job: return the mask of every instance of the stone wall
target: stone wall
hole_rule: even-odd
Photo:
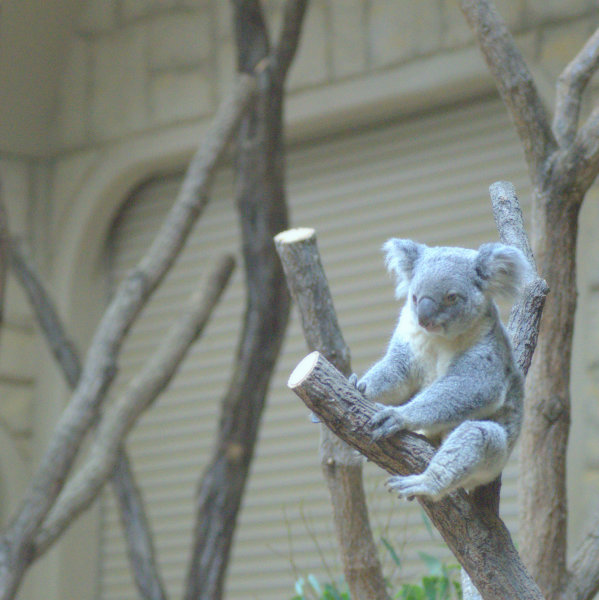
[[[209,115],[214,109],[219,98],[230,84],[234,67],[234,52],[231,28],[230,3],[222,0],[105,0],[101,2],[88,2],[71,43],[65,70],[57,122],[57,145],[63,149],[72,149],[129,135],[136,132]],[[294,92],[393,68],[427,56],[453,51],[471,44],[471,34],[454,0],[312,0],[299,53],[291,72],[289,88]],[[518,35],[527,58],[551,81],[597,25],[597,11],[591,0],[573,0],[567,3],[538,0],[500,0],[497,6],[513,31]],[[274,40],[280,25],[282,0],[268,0],[265,5]]]

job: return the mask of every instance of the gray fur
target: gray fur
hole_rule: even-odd
[[[523,377],[515,361],[507,334],[500,320],[494,298],[518,294],[526,276],[528,265],[524,255],[517,249],[500,244],[484,244],[478,251],[452,247],[430,247],[407,240],[391,239],[384,246],[387,268],[396,276],[396,296],[406,301],[384,357],[359,380],[354,374],[349,380],[368,397],[381,405],[372,420],[375,440],[389,436],[401,430],[420,431],[440,446],[432,461],[422,474],[392,477],[387,484],[405,498],[424,494],[437,500],[458,487],[469,489],[491,481],[500,474],[517,440],[522,420]]]

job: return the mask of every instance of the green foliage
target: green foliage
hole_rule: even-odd
[[[438,559],[425,553],[420,553],[421,558],[427,567],[428,575],[424,576],[419,584],[402,584],[400,589],[392,594],[393,600],[458,600],[462,599],[461,585],[457,579],[459,575],[459,565],[446,565]],[[352,600],[344,580],[339,584],[320,584],[313,575],[308,575],[307,578],[299,578],[295,585],[296,594],[291,600]],[[388,541],[383,539],[383,544],[391,556],[395,564],[399,566],[399,557]]]
[[[421,551],[420,556],[427,568],[429,574],[423,577],[420,584],[403,584],[398,592],[393,596],[394,600],[458,600],[462,598],[461,585],[455,576],[459,573],[459,567],[456,565],[447,566],[438,559]]]
[[[343,580],[341,581],[339,585],[327,583],[321,585],[316,578],[310,574],[306,579],[302,577],[297,580],[295,586],[296,595],[291,600],[351,600],[349,592]]]

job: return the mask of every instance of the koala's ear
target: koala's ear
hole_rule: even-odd
[[[407,239],[392,238],[383,245],[382,249],[385,254],[385,263],[388,270],[396,276],[396,297],[401,300],[407,296],[409,285],[413,275],[415,264],[424,252],[426,246]]]
[[[498,243],[488,243],[480,246],[475,262],[476,272],[482,283],[482,289],[494,296],[501,296],[513,298],[519,294],[530,272],[530,267],[523,253],[517,248]]]

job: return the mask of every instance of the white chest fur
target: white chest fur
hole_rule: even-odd
[[[453,359],[473,343],[481,334],[478,327],[464,336],[460,336],[455,339],[449,339],[441,335],[428,332],[418,325],[410,308],[406,305],[402,310],[396,332],[399,338],[409,343],[413,354],[413,373],[418,382],[418,387],[421,389],[428,386],[437,379],[445,375]]]

